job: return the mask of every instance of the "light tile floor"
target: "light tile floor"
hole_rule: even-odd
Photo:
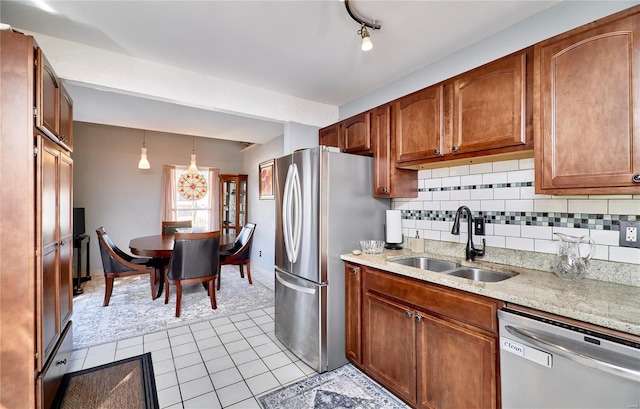
[[[274,307],[243,313],[95,346],[74,351],[68,371],[74,371],[89,368],[151,351],[160,408],[175,409],[260,408],[255,397],[315,374],[315,371],[301,361],[281,344],[274,335]],[[257,270],[252,272],[252,279],[273,290],[273,275]]]

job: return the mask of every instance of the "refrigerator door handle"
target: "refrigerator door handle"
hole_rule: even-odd
[[[298,169],[296,164],[292,164],[293,172],[291,187],[292,195],[292,212],[294,216],[291,228],[292,232],[291,243],[292,241],[292,258],[291,262],[295,263],[298,257],[300,246],[302,224],[300,219],[302,214],[302,197],[301,186]]]
[[[280,274],[276,274],[276,278],[278,282],[284,286],[289,288],[295,291],[301,292],[309,294],[315,294],[316,290],[314,289],[301,286],[291,283],[281,278]]]
[[[291,227],[291,185],[292,181],[291,181],[293,169],[293,165],[289,165],[283,193],[282,221],[283,225],[283,236],[285,248],[289,262],[292,262],[292,258]]]

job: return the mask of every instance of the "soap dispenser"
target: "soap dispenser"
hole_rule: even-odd
[[[425,251],[424,240],[419,237],[419,232],[417,229],[416,232],[415,238],[412,238],[410,243],[411,251],[417,253],[422,253]]]

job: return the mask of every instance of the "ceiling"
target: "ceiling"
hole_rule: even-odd
[[[256,91],[335,108],[336,115],[339,106],[371,92],[554,5],[560,1],[393,1],[351,0],[349,4],[355,13],[367,20],[376,19],[382,30],[370,31],[374,47],[370,52],[360,51],[359,25],[349,17],[343,2],[337,0],[259,1],[61,1],[42,0],[18,1],[1,0],[0,7],[0,22],[34,34],[37,40],[40,34],[143,60],[225,81],[239,89]],[[123,88],[116,90],[94,84],[83,77],[69,78],[58,72],[68,86],[75,103],[74,120],[217,138],[262,143],[283,134],[283,122],[289,120],[304,122],[293,115],[244,109],[238,100],[232,109],[188,102],[187,98],[175,101],[149,96]],[[322,119],[309,124],[323,126]],[[266,97],[264,107],[274,103]],[[246,106],[257,103],[246,99]],[[51,61],[57,72],[56,61]]]

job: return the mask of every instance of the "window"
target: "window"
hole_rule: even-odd
[[[201,175],[205,180],[207,188],[206,194],[200,200],[193,200],[185,198],[180,192],[180,189],[176,189],[176,221],[191,220],[193,227],[198,228],[208,229],[210,225],[211,214],[212,212],[210,196],[214,187],[210,182],[208,169],[200,168]],[[174,181],[178,187],[181,176],[186,173],[187,167],[176,167],[175,177]]]
[[[178,221],[187,220],[191,220],[193,227],[209,231],[219,231],[219,169],[199,167],[200,175],[206,180],[207,190],[203,197],[197,200],[188,199],[181,194],[179,186],[181,176],[186,173],[188,167],[165,165],[163,171],[163,193],[162,220],[174,220]]]

